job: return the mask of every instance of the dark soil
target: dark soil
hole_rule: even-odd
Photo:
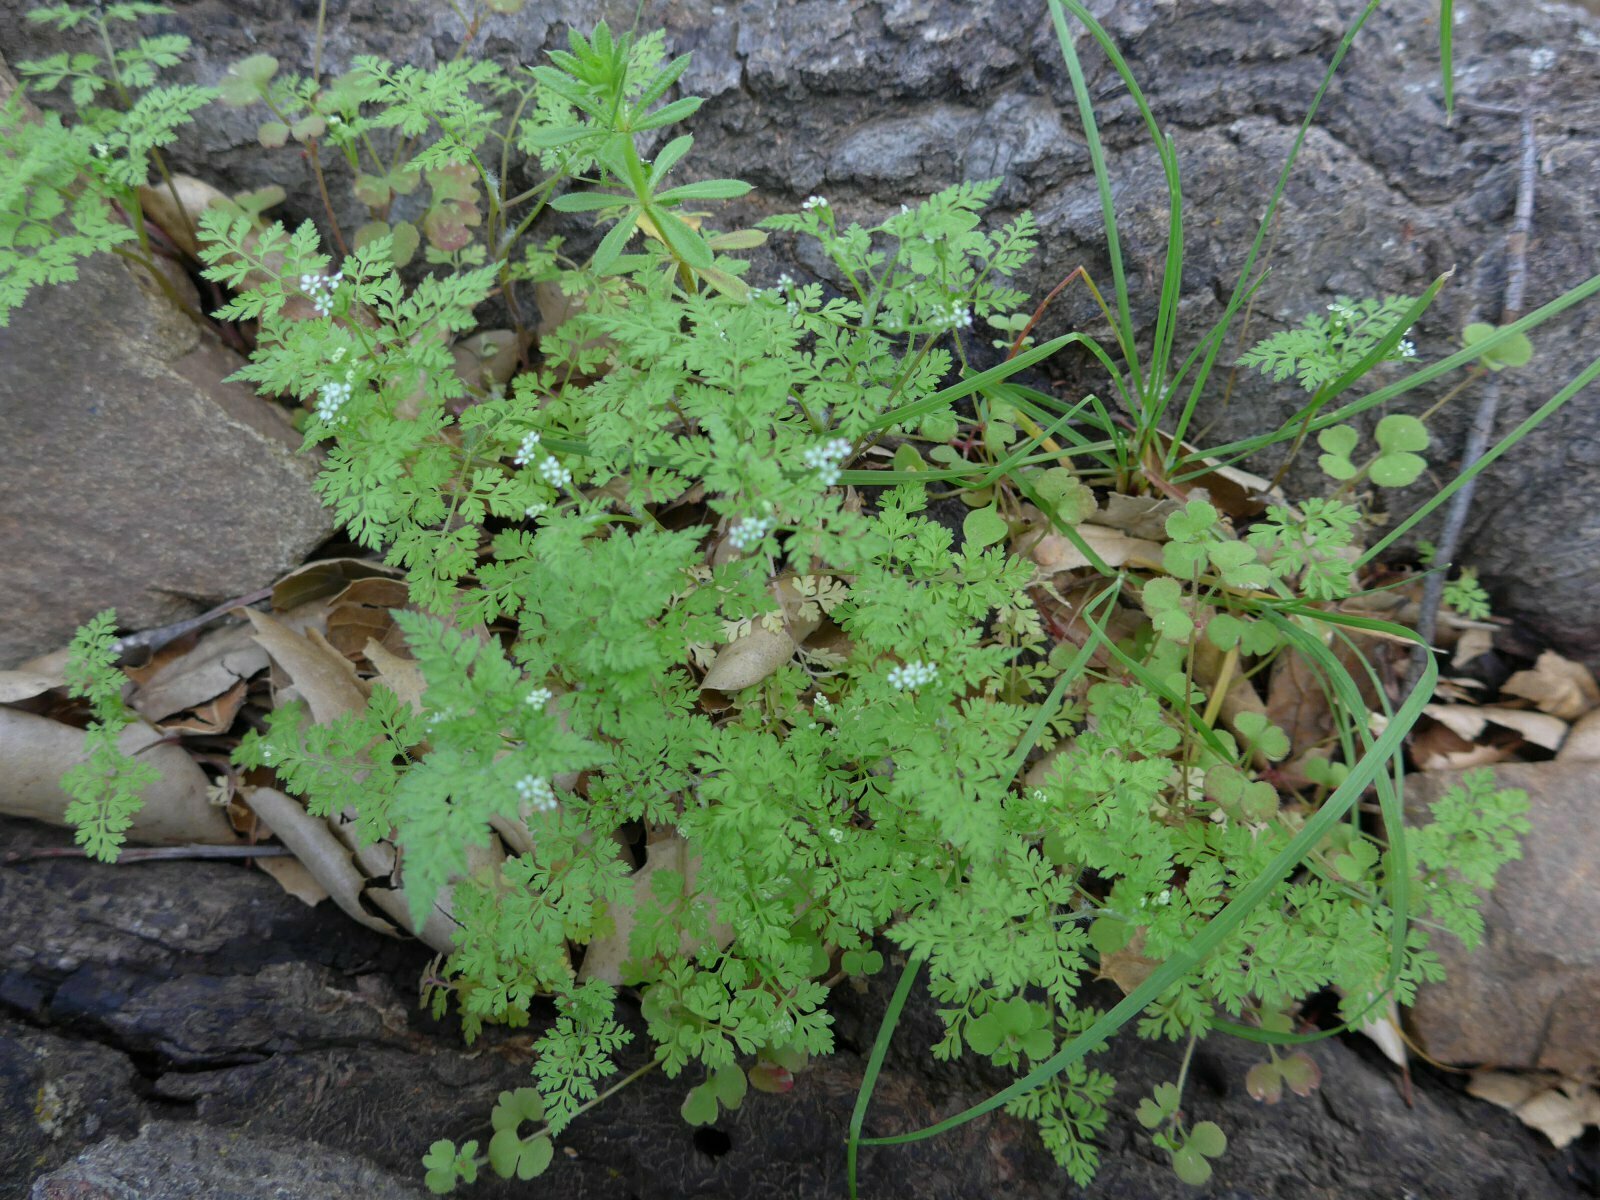
[[[36,1179],[105,1137],[133,1135],[146,1121],[195,1122],[249,1138],[306,1138],[420,1182],[419,1159],[434,1138],[483,1139],[496,1093],[527,1082],[528,1031],[496,1031],[468,1049],[453,1028],[428,1020],[414,1000],[427,951],[356,928],[329,904],[307,909],[264,875],[237,865],[190,861],[105,866],[55,858],[0,868],[0,1196],[25,1197]],[[1098,1061],[1120,1079],[1099,1176],[1089,1192],[1072,1187],[1023,1123],[993,1116],[916,1145],[863,1151],[863,1197],[1035,1196],[1281,1198],[1548,1200],[1594,1193],[1594,1156],[1581,1146],[1559,1154],[1505,1113],[1463,1096],[1457,1079],[1423,1069],[1408,1108],[1396,1072],[1363,1043],[1323,1042],[1313,1050],[1325,1077],[1319,1093],[1268,1108],[1249,1099],[1241,1083],[1252,1049],[1218,1038],[1199,1049],[1186,1101],[1190,1118],[1219,1121],[1231,1143],[1207,1190],[1183,1189],[1130,1117],[1140,1095],[1177,1072],[1180,1047],[1124,1039]],[[840,1197],[845,1195],[843,1137],[864,1061],[893,978],[860,996],[842,987],[833,1000],[840,1051],[801,1075],[788,1095],[755,1094],[712,1129],[691,1130],[677,1115],[688,1080],[649,1075],[576,1123],[564,1138],[551,1173],[536,1186],[481,1182],[470,1196],[544,1195],[632,1200],[678,1197]],[[877,1090],[867,1132],[894,1133],[925,1125],[979,1100],[1005,1082],[1000,1073],[930,1059],[936,1019],[929,1003],[911,1004]],[[67,845],[65,833],[17,821],[0,821],[0,845]],[[643,1060],[642,1030],[622,1066]]]

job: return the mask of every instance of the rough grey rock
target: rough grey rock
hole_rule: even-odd
[[[1600,1031],[1595,1022],[1600,973],[1600,834],[1594,825],[1596,763],[1579,761],[1496,765],[1497,786],[1527,790],[1532,831],[1523,838],[1523,857],[1504,867],[1483,909],[1486,931],[1483,945],[1469,955],[1452,938],[1435,939],[1447,980],[1421,988],[1410,1019],[1428,1054],[1444,1062],[1556,1071],[1571,1079],[1591,1079],[1600,1068]],[[1408,782],[1408,804],[1428,804],[1460,781],[1461,772],[1415,773]]]
[[[146,628],[193,616],[216,602],[256,589],[297,564],[333,531],[332,522],[310,487],[315,464],[294,452],[299,443],[282,412],[239,384],[223,382],[243,363],[184,315],[147,274],[108,254],[81,262],[75,282],[37,289],[0,334],[0,422],[8,432],[0,445],[0,597],[8,616],[0,628],[0,665],[9,666],[65,643],[78,625],[105,607],[115,607],[123,627]],[[7,94],[4,65],[0,62],[0,96]]]
[[[425,1193],[385,1171],[350,1154],[329,1150],[313,1142],[251,1135],[187,1122],[155,1122],[143,1127],[135,1139],[113,1138],[97,1144],[73,1161],[34,1182],[31,1200],[195,1200],[420,1200]]]
[[[1039,265],[1027,284],[1040,297],[1081,262],[1109,287],[1099,211],[1068,82],[1045,8],[1031,0],[650,0],[640,27],[665,27],[670,50],[695,54],[682,88],[708,99],[690,126],[697,139],[686,173],[745,177],[762,190],[724,214],[730,228],[823,191],[845,218],[874,220],[897,204],[960,180],[1003,175],[999,216],[1031,205],[1045,234]],[[1252,341],[1321,308],[1337,294],[1416,293],[1444,270],[1456,274],[1417,332],[1423,361],[1448,354],[1465,322],[1499,319],[1517,154],[1515,121],[1462,109],[1452,127],[1444,122],[1436,59],[1436,0],[1391,0],[1369,21],[1334,84],[1289,189],[1248,333]],[[1187,247],[1180,357],[1218,317],[1299,121],[1352,12],[1331,0],[1096,0],[1091,3],[1139,77],[1160,125],[1173,134],[1185,181]],[[1600,17],[1546,0],[1487,0],[1457,7],[1458,94],[1463,100],[1536,105],[1540,161],[1527,297],[1531,308],[1600,270],[1590,239],[1600,205]],[[1600,584],[1600,418],[1590,396],[1570,404],[1484,477],[1460,561],[1479,566],[1499,609],[1570,652],[1600,663],[1600,628],[1590,599]],[[1157,162],[1130,98],[1086,35],[1079,40],[1114,176],[1137,318],[1147,341],[1165,242],[1166,201]],[[189,76],[213,83],[238,56],[265,51],[301,71],[310,64],[313,25],[304,6],[181,0],[158,27],[197,39]],[[428,66],[458,47],[461,27],[444,0],[402,5],[354,0],[330,5],[324,63],[338,71],[360,52]],[[293,152],[265,155],[253,143],[254,111],[210,116],[175,154],[180,164],[233,189],[285,183],[292,220],[321,214]],[[474,50],[509,63],[535,63],[573,27],[633,25],[632,2],[557,0],[484,20]],[[1533,365],[1506,378],[1498,431],[1503,434],[1580,370],[1600,342],[1600,305],[1591,304],[1544,328]],[[1275,425],[1302,402],[1300,392],[1222,370],[1212,379],[1195,425],[1212,445]],[[17,16],[32,0],[0,0],[0,40],[17,58],[45,53],[57,42]],[[1476,396],[1469,393],[1438,416],[1434,480],[1449,479]],[[1098,327],[1097,313],[1081,291],[1059,300],[1044,332]],[[1066,360],[1050,368],[1078,394],[1105,382]],[[782,244],[758,263],[757,276],[797,266]],[[1443,392],[1432,386],[1397,401],[1397,410],[1419,411]],[[1415,486],[1391,505],[1406,514],[1427,494]],[[1299,472],[1297,487],[1323,486],[1311,470]]]
[[[38,290],[0,333],[0,418],[8,432],[0,448],[0,590],[9,614],[0,632],[0,662],[10,664],[65,643],[79,623],[113,605],[124,628],[144,628],[181,620],[227,598],[255,590],[294,566],[332,532],[332,523],[310,486],[314,463],[294,453],[299,441],[280,412],[239,384],[222,382],[241,364],[237,356],[207,341],[117,258],[99,257],[82,263],[78,282]]]
[[[354,1172],[321,1179],[371,1179],[369,1162],[399,1178],[393,1190],[320,1194],[411,1196],[425,1149],[438,1137],[484,1140],[496,1094],[528,1083],[528,1046],[551,1018],[541,1013],[529,1030],[487,1030],[473,1047],[418,1012],[414,995],[428,951],[357,928],[329,905],[308,909],[260,873],[213,862],[161,862],[115,867],[55,858],[0,866],[0,1171],[0,1195],[68,1197],[231,1195],[227,1176],[193,1174],[221,1147],[220,1169],[302,1190],[277,1153],[290,1138],[309,1164],[341,1162]],[[1231,1200],[1391,1200],[1408,1194],[1421,1200],[1556,1200],[1577,1195],[1592,1169],[1580,1146],[1557,1154],[1505,1112],[1463,1096],[1457,1080],[1423,1071],[1409,1106],[1391,1067],[1375,1054],[1334,1039],[1311,1048],[1325,1079],[1318,1096],[1265,1107],[1248,1098],[1241,1081],[1258,1050],[1218,1036],[1197,1049],[1185,1102],[1192,1119],[1218,1120],[1231,1139],[1211,1194]],[[843,1141],[856,1089],[900,962],[861,995],[841,987],[830,1001],[839,1049],[801,1073],[787,1095],[753,1093],[709,1130],[688,1128],[677,1112],[691,1080],[650,1073],[571,1125],[539,1193],[589,1200],[771,1196],[791,1200],[834,1200],[843,1194]],[[1116,1196],[1125,1200],[1170,1200],[1176,1187],[1168,1165],[1132,1117],[1139,1096],[1178,1074],[1183,1047],[1120,1038],[1093,1063],[1119,1078],[1098,1178],[1088,1191],[1070,1186],[1026,1125],[1002,1115],[973,1122],[941,1138],[862,1152],[862,1195],[881,1198]],[[904,1012],[867,1119],[868,1135],[909,1131],[974,1103],[1006,1082],[1005,1074],[966,1060],[941,1065],[927,1051],[937,1036],[935,1006],[919,986]],[[18,849],[69,842],[63,831],[0,818],[0,841]],[[525,1198],[529,1186],[485,1176],[467,1195],[485,1200]],[[620,1055],[625,1070],[644,1062],[644,1037],[637,1011],[624,1004],[623,1017],[636,1038]],[[106,1137],[116,1142],[59,1171],[62,1164]],[[193,1166],[155,1176],[160,1157]],[[214,1180],[215,1192],[179,1190],[197,1179]]]

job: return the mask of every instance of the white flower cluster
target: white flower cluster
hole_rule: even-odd
[[[518,451],[514,457],[514,463],[520,467],[528,464],[541,440],[540,434],[536,431],[529,431],[523,438]]]
[[[559,488],[566,486],[572,480],[571,472],[554,458],[546,458],[540,463],[539,470],[540,475],[550,484],[554,487]]]
[[[541,708],[553,698],[553,693],[549,688],[542,686],[536,686],[526,695],[525,702],[531,706]]]
[[[772,530],[774,522],[769,518],[741,518],[732,525],[728,535],[730,544],[740,552],[746,552],[758,546],[764,537]]]
[[[1341,302],[1335,301],[1326,306],[1327,310],[1332,314],[1337,324],[1342,324],[1356,319],[1357,315],[1353,309]]]
[[[537,502],[525,508],[525,518],[530,520],[538,517],[548,510],[549,505],[542,502]]]
[[[1396,350],[1400,357],[1406,359],[1416,358],[1416,347],[1411,339],[1415,328],[1407,330],[1406,336],[1398,343]]]
[[[516,786],[520,799],[536,811],[549,812],[556,810],[557,802],[554,791],[547,779],[543,777],[534,777],[530,775],[524,777],[517,782]]]
[[[314,408],[315,415],[326,423],[333,423],[338,417],[339,411],[350,398],[353,390],[353,371],[347,373],[344,381],[326,383],[321,386],[318,400]]]
[[[820,195],[811,195],[801,205],[802,210],[808,210],[819,207],[829,207],[829,201],[824,197]]]
[[[900,691],[914,690],[932,682],[937,678],[938,671],[935,665],[917,659],[890,670],[887,678],[890,686]]]
[[[802,461],[807,468],[817,471],[825,487],[830,487],[836,484],[840,477],[840,466],[850,452],[851,444],[847,439],[837,438],[822,445],[808,448],[802,455]]]
[[[935,327],[942,329],[969,328],[972,324],[972,314],[969,308],[952,299],[946,307],[935,305],[930,315],[930,320]]]
[[[325,317],[330,316],[332,311],[334,295],[342,280],[342,271],[334,275],[301,274],[299,281],[301,290],[311,298],[318,313]]]

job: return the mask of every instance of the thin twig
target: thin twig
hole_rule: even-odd
[[[292,853],[286,846],[274,844],[240,846],[197,844],[188,844],[166,847],[123,847],[119,853],[115,864],[174,859],[238,859],[288,856]],[[6,852],[0,859],[0,865],[10,865],[42,859],[87,857],[87,852],[82,847],[40,847]]]
[[[153,651],[229,613],[236,608],[255,604],[270,597],[273,589],[269,587],[238,598],[230,600],[200,615],[170,625],[138,632],[121,639],[114,645],[119,659],[124,658],[134,651],[142,649]]]
[[[1507,269],[1500,323],[1504,325],[1522,317],[1527,276],[1527,252],[1533,217],[1537,154],[1531,106],[1520,109],[1521,150],[1517,196],[1512,226],[1507,238]],[[1426,577],[1417,628],[1422,643],[1414,649],[1408,679],[1408,691],[1420,676],[1435,633],[1447,572],[1459,547],[1477,482],[1472,478],[1452,497],[1445,515],[1432,570]],[[1472,421],[1460,465],[1461,472],[1468,470],[1486,453],[1494,428],[1500,396],[1499,373],[1491,373],[1484,382],[1481,399]],[[1485,111],[1501,111],[1474,104]]]

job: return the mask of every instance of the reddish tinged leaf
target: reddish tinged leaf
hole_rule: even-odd
[[[1276,1104],[1282,1097],[1283,1075],[1279,1063],[1270,1061],[1256,1064],[1247,1073],[1245,1082],[1247,1091],[1252,1098],[1268,1104]]]
[[[758,1091],[771,1094],[785,1094],[794,1087],[794,1077],[790,1070],[775,1063],[759,1062],[748,1069],[749,1085]]]

